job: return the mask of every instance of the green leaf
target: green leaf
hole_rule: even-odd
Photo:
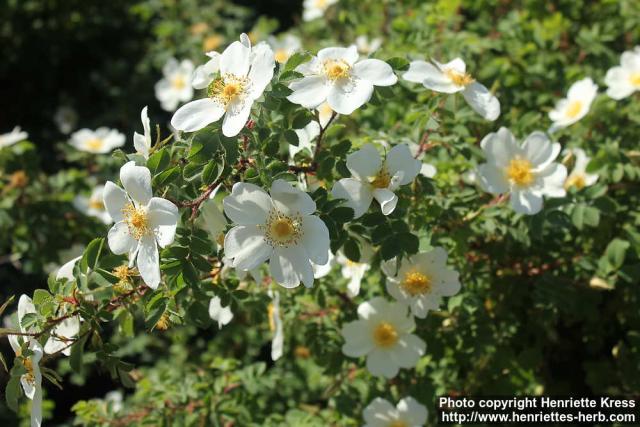
[[[295,146],[298,146],[299,142],[298,136],[297,135],[295,131],[291,129],[287,129],[284,133],[284,138],[287,142],[288,143]]]
[[[404,71],[408,69],[409,67],[409,61],[406,59],[402,57],[394,57],[390,59],[386,62],[395,70],[398,71]]]
[[[337,223],[345,223],[353,219],[354,215],[354,211],[351,207],[341,206],[333,209],[329,214]]]
[[[18,401],[21,394],[20,380],[18,376],[13,376],[8,382],[5,389],[5,396],[7,405],[12,411],[17,412],[18,410]]]
[[[83,360],[84,346],[90,334],[85,334],[76,342],[75,342],[71,348],[71,352],[69,360],[72,370],[77,373],[81,373],[83,366]]]
[[[285,72],[293,70],[299,65],[310,60],[312,56],[306,52],[297,52],[290,56],[287,61],[284,68]]]
[[[90,242],[85,251],[80,262],[80,270],[86,274],[89,269],[94,270],[98,263],[99,257],[101,253],[104,242],[104,238],[96,238]]]
[[[628,249],[630,245],[628,241],[616,238],[609,243],[605,251],[604,256],[610,268],[614,270],[619,268],[623,265],[627,249]]]
[[[343,247],[343,252],[347,258],[354,262],[359,262],[361,257],[360,247],[357,240],[353,238],[348,238]]]
[[[384,260],[388,260],[394,258],[402,253],[402,248],[401,244],[399,240],[394,238],[389,238],[384,240],[381,247],[381,255]]]
[[[204,168],[202,172],[202,180],[203,184],[207,185],[211,184],[218,179],[221,175],[224,169],[224,164],[220,164],[219,161],[214,159],[207,164]]]
[[[155,177],[154,176],[153,183],[153,187],[162,187],[166,186],[175,180],[181,175],[181,171],[179,166],[175,166],[164,171]]]
[[[147,161],[146,165],[154,176],[159,173],[166,169],[170,162],[170,155],[167,148],[163,148],[151,155]]]

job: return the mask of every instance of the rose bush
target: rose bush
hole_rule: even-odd
[[[108,88],[99,93],[114,100],[113,107],[91,111],[80,82],[41,129],[30,129],[31,122],[7,124],[0,141],[0,231],[3,290],[5,393],[0,419],[34,425],[71,422],[81,425],[210,425],[409,426],[435,423],[437,395],[538,395],[631,394],[640,387],[640,317],[638,313],[640,265],[640,158],[637,127],[640,122],[640,18],[632,1],[551,3],[530,0],[517,7],[497,0],[409,2],[305,1],[290,30],[276,34],[277,24],[264,16],[251,21],[248,10],[231,4],[190,0],[182,3],[142,1],[126,11],[139,58],[109,53],[133,78],[118,81],[123,70],[107,68],[90,79]],[[14,22],[41,11],[30,1],[8,7]],[[8,25],[7,35],[37,30]]]

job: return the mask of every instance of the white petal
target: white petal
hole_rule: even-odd
[[[428,416],[428,411],[426,407],[410,396],[407,396],[399,401],[397,407],[398,411],[402,414],[403,418],[408,421],[410,426],[421,426],[426,424]]]
[[[242,42],[237,41],[227,47],[222,54],[220,60],[220,71],[222,75],[229,73],[239,77],[243,77],[246,76],[249,70],[251,49],[241,43]]]
[[[358,78],[354,78],[351,82],[343,84],[334,84],[330,87],[327,98],[327,102],[334,111],[340,114],[348,115],[358,108],[366,103],[371,98],[373,91],[373,84],[364,79]]]
[[[288,182],[281,179],[278,179],[273,182],[270,190],[270,194],[274,204],[280,212],[291,215],[299,214],[302,215],[311,215],[316,209],[316,205],[312,198],[306,193],[294,187]]]
[[[429,76],[433,79],[441,78],[442,72],[433,65],[425,61],[418,60],[410,62],[409,68],[402,76],[405,80],[416,83],[423,83],[426,77]]]
[[[605,78],[605,82],[608,86],[607,95],[615,100],[619,100],[629,96],[638,89],[630,83],[630,77],[628,72],[621,67],[613,67],[607,71]]]
[[[359,357],[368,354],[374,347],[374,343],[366,321],[361,320],[357,320],[346,324],[342,327],[341,334],[345,341],[345,343],[342,348],[342,352],[349,357]]]
[[[373,144],[367,143],[358,150],[347,155],[346,163],[349,170],[356,179],[357,177],[360,181],[367,182],[370,177],[374,177],[382,167],[382,160],[379,153]]]
[[[554,163],[546,167],[546,169],[540,172],[537,178],[541,181],[541,190],[543,194],[549,197],[564,197],[566,194],[564,183],[567,177],[567,171],[565,165]]]
[[[272,254],[274,248],[267,244],[264,238],[264,232],[254,225],[241,225],[233,228],[225,235],[224,246],[226,257],[233,260],[231,266],[244,271],[251,270],[257,267],[268,259]]]
[[[128,253],[134,249],[137,244],[136,240],[130,235],[127,224],[123,221],[119,221],[112,226],[108,233],[108,243],[111,250],[114,254],[120,255]]]
[[[238,182],[234,184],[231,194],[223,199],[224,213],[235,223],[243,225],[256,224],[264,224],[272,207],[272,202],[270,196],[263,190],[254,184]]]
[[[220,64],[220,55],[216,52],[212,52],[211,59],[203,65],[195,69],[192,79],[192,84],[193,88],[198,89],[205,89],[212,81],[214,74],[218,72]]]
[[[511,203],[513,208],[516,212],[531,215],[538,213],[542,208],[542,204],[543,200],[541,195],[532,192],[528,190],[514,190],[511,194]]]
[[[265,88],[270,82],[273,76],[275,65],[274,53],[266,43],[261,43],[254,48],[252,52],[252,58],[251,69],[249,73],[249,79],[252,83],[251,90],[251,95],[255,100],[262,94]]]
[[[340,60],[344,60],[350,65],[355,64],[358,59],[358,54],[356,45],[352,45],[347,48],[341,47],[330,47],[322,49],[319,51],[317,56],[319,60],[324,62],[329,59]]]
[[[373,192],[373,197],[379,202],[381,206],[381,210],[384,215],[389,215],[394,211],[397,204],[398,200],[397,196],[391,190],[387,189],[375,189]]]
[[[181,131],[192,132],[199,130],[214,122],[218,121],[225,113],[224,108],[217,102],[209,98],[205,98],[199,100],[193,101],[186,104],[176,111],[171,120],[171,125],[176,129]]]
[[[366,59],[357,63],[356,63],[353,69],[353,73],[358,77],[364,79],[377,86],[389,86],[395,84],[397,81],[397,77],[394,73],[390,65],[383,61],[376,59]]]
[[[123,220],[124,216],[121,210],[130,202],[125,191],[110,181],[107,181],[104,188],[103,195],[103,202],[106,209],[112,219],[116,222]]]
[[[228,109],[224,118],[222,129],[224,135],[228,137],[236,136],[243,129],[249,118],[251,112],[252,102],[248,100],[244,100],[237,111],[235,108]]]
[[[486,163],[478,166],[478,172],[480,180],[479,182],[482,188],[486,191],[493,194],[501,194],[509,191],[510,185],[504,173],[503,169],[495,167],[493,164]]]
[[[421,170],[422,165],[421,161],[416,159],[412,156],[408,146],[405,144],[398,144],[391,149],[387,155],[386,159],[386,163],[389,173],[393,176],[402,171],[402,177],[398,185],[405,185],[411,183]]]
[[[158,244],[163,248],[172,243],[174,239],[177,223],[179,219],[179,212],[177,207],[171,202],[162,198],[154,197],[149,201],[148,208],[148,216],[149,224],[155,234]]]
[[[370,319],[374,316],[380,313],[383,313],[389,310],[390,303],[381,297],[375,297],[367,301],[360,304],[357,309],[358,314],[359,318],[366,320]]]
[[[301,280],[306,287],[311,287],[313,283],[313,270],[305,249],[300,246],[293,246],[288,248],[277,248],[271,257],[270,264],[270,271],[272,276],[276,282],[284,287],[289,288],[297,287]]]
[[[346,199],[344,205],[353,209],[354,211],[354,218],[358,218],[364,214],[368,209],[373,199],[373,195],[370,186],[358,180],[350,178],[345,178],[335,183],[332,192],[333,197],[336,198]]]
[[[507,128],[502,127],[495,133],[490,133],[484,137],[481,143],[481,147],[485,153],[488,162],[499,167],[504,167],[508,166],[511,160],[520,150],[516,143],[514,136]]]
[[[363,410],[363,417],[366,423],[365,427],[389,427],[393,421],[397,421],[396,416],[396,408],[386,400],[379,397],[377,397]],[[412,425],[406,427],[416,427]]]
[[[372,375],[385,377],[388,378],[392,378],[396,376],[399,370],[399,368],[392,358],[390,352],[380,349],[375,349],[370,353],[368,354],[366,364],[367,368]]]
[[[233,314],[229,306],[223,307],[221,304],[221,300],[217,295],[210,300],[209,309],[209,314],[212,319],[218,323],[219,328],[229,323],[233,318]]]
[[[300,243],[305,247],[307,253],[311,261],[316,264],[323,265],[328,262],[329,247],[330,241],[329,232],[324,222],[318,216],[304,216],[302,219],[302,229],[303,235]]]
[[[125,190],[131,199],[141,205],[146,205],[152,197],[151,178],[151,174],[148,168],[141,166],[136,166],[135,162],[131,161],[123,166],[120,171],[120,178]]]
[[[428,178],[433,178],[437,173],[437,168],[430,164],[424,163],[421,165],[420,174]]]
[[[63,278],[67,279],[67,281],[74,281],[75,279],[73,273],[74,268],[77,261],[81,259],[81,256],[79,256],[74,258],[66,263],[57,271],[56,276],[56,280],[59,280]]]
[[[137,258],[137,266],[141,276],[146,285],[155,290],[158,286],[161,278],[160,274],[159,259],[159,255],[158,250],[154,236],[144,236],[141,238]]]
[[[467,86],[462,93],[463,96],[467,102],[472,108],[475,111],[487,120],[492,121],[496,120],[500,114],[500,104],[498,99],[483,85],[477,82],[473,82]]]
[[[330,86],[326,84],[325,77],[312,75],[313,76],[306,76],[291,83],[288,87],[294,92],[286,98],[292,103],[301,105],[307,108],[316,108],[326,100],[329,92]]]
[[[28,332],[22,326],[22,321],[26,314],[35,314],[36,310],[31,298],[25,294],[22,294],[19,299],[18,304],[17,312],[19,325],[21,332]]]
[[[411,334],[406,334],[400,338],[394,347],[389,350],[391,357],[395,364],[403,368],[411,368],[415,367],[420,357],[425,354],[426,347],[426,343],[421,339],[415,335]]]

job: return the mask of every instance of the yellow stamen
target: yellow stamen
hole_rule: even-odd
[[[408,426],[404,421],[400,420],[394,420],[396,421],[392,421],[389,425],[389,427],[408,427]]]
[[[220,46],[221,46],[224,41],[223,37],[219,35],[213,35],[206,38],[205,39],[203,43],[203,47],[204,51],[208,51],[215,50]]]
[[[506,173],[509,179],[514,183],[520,186],[527,186],[531,184],[534,180],[534,176],[531,163],[525,159],[516,158],[511,161],[506,169]]]
[[[247,79],[237,77],[227,73],[226,75],[214,80],[209,86],[207,90],[209,97],[217,101],[226,109],[230,103],[241,98],[246,91],[248,83]]]
[[[297,215],[290,216],[281,214],[280,212],[274,210],[270,212],[265,225],[260,227],[265,230],[265,239],[271,246],[288,247],[297,244],[302,235],[302,230],[301,217]]]
[[[314,2],[314,6],[317,8],[323,9],[327,7],[327,0],[315,0]]]
[[[216,238],[216,242],[219,246],[223,246],[224,245],[225,235],[222,231]]]
[[[305,359],[310,357],[311,356],[311,352],[309,348],[305,346],[297,346],[294,351],[295,357]]]
[[[339,79],[347,78],[350,76],[351,68],[349,64],[345,61],[341,59],[337,60],[333,59],[329,59],[324,62],[323,67],[325,75],[331,80],[335,81]]]
[[[413,296],[428,293],[432,290],[432,279],[427,275],[417,271],[410,271],[405,274],[404,279],[401,283],[402,288],[408,293]]]
[[[268,304],[268,313],[269,327],[272,332],[276,329],[275,321],[274,317],[275,307],[273,303]]]
[[[577,101],[572,101],[567,108],[565,113],[567,117],[572,119],[578,116],[582,110],[582,103],[583,102],[575,100]]]
[[[470,74],[462,73],[452,69],[444,69],[444,74],[457,86],[465,87],[475,81]]]
[[[171,83],[174,89],[179,90],[184,89],[182,88],[186,87],[186,82],[183,76],[179,75],[174,77],[171,81]]]
[[[96,138],[95,138],[88,140],[86,143],[87,148],[94,150],[98,150],[102,148],[104,143],[102,139]]]
[[[579,190],[585,187],[586,186],[586,182],[585,177],[583,174],[577,174],[569,177],[566,181],[564,186],[566,190],[567,189],[573,186],[577,188]]]
[[[105,208],[103,201],[99,199],[93,198],[91,198],[88,204],[89,208],[97,210],[104,210]]]
[[[28,383],[33,384],[35,383],[35,376],[33,370],[33,364],[31,358],[28,357],[23,359],[23,365],[27,371],[27,372],[28,373],[24,374],[25,378]]]
[[[378,347],[388,348],[394,346],[398,340],[398,335],[397,331],[394,326],[386,322],[382,322],[376,326],[373,335],[374,341]]]
[[[391,176],[385,167],[383,167],[370,182],[371,186],[378,189],[384,189],[388,188],[391,182]]]
[[[638,87],[640,87],[640,72],[635,72],[630,75],[629,80],[632,85]]]
[[[169,316],[165,311],[156,323],[155,325],[155,329],[161,330],[163,331],[168,329],[171,324]]]
[[[275,59],[278,63],[284,63],[288,60],[289,56],[289,54],[287,50],[283,48],[279,48],[281,49],[277,49],[274,55]]]
[[[151,230],[150,230],[147,211],[143,208],[136,208],[132,203],[128,203],[122,210],[124,216],[124,220],[128,227],[129,232],[137,241],[144,236],[150,234]]]

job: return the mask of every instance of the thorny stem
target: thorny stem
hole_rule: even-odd
[[[322,140],[324,136],[326,131],[332,123],[337,116],[337,112],[333,112],[331,117],[327,123],[323,128],[320,124],[319,113],[317,113],[316,118],[320,128],[320,131],[317,138],[316,145],[313,155],[313,160],[311,164],[307,166],[297,166],[293,165],[289,166],[289,171],[297,173],[314,173],[317,169],[318,165],[316,159],[321,149]]]

